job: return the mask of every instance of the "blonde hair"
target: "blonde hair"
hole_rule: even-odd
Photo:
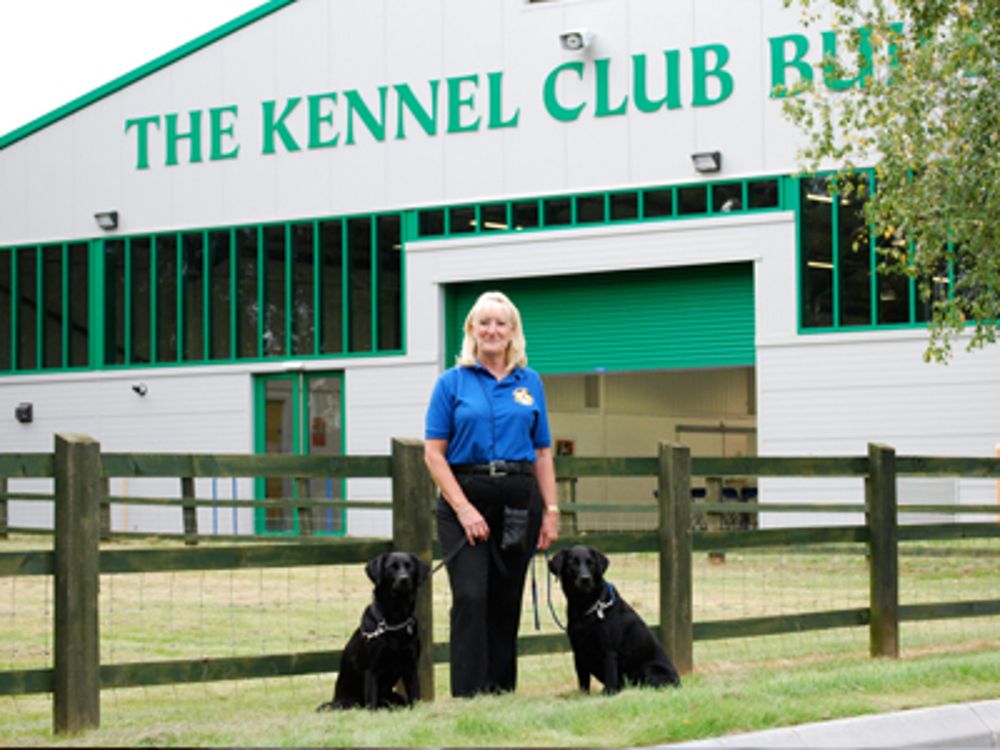
[[[476,324],[482,315],[490,308],[501,308],[506,313],[511,331],[511,338],[505,356],[506,372],[511,372],[519,365],[524,368],[527,364],[526,344],[521,323],[520,315],[516,307],[505,294],[498,291],[487,291],[480,296],[470,310],[464,323],[464,337],[461,353],[457,358],[457,365],[471,367],[477,363],[478,352],[476,340],[473,333]]]

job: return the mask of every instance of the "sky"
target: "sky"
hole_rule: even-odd
[[[43,115],[262,4],[265,0],[0,0],[0,137]]]

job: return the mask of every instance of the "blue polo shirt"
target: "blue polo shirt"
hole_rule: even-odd
[[[518,367],[500,381],[478,364],[474,367],[456,366],[443,373],[436,383],[426,415],[425,438],[448,440],[446,458],[450,464],[485,463],[496,460],[535,462],[537,457],[535,449],[550,447],[551,440],[541,376],[529,368]]]

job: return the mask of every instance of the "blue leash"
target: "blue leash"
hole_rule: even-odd
[[[552,604],[551,589],[552,572],[548,569],[549,555],[548,549],[544,553],[546,559],[547,579],[547,602],[550,613],[554,621],[561,630],[566,631],[566,628],[559,619]],[[535,570],[535,553],[532,554],[532,595],[536,630],[540,630],[540,622],[538,610],[538,601],[537,586]]]

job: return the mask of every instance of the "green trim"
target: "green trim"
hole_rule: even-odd
[[[36,295],[35,300],[36,308],[35,315],[36,321],[35,366],[40,372],[44,367],[44,307],[45,303],[44,292],[44,245],[35,247],[36,285]]]
[[[203,231],[202,236],[203,257],[202,262],[202,358],[207,361],[211,360],[212,354],[212,326],[213,316],[212,291],[212,280],[211,269],[212,249],[210,241],[210,235],[209,231]]]
[[[340,423],[338,452],[340,456],[344,456],[346,445],[346,401],[344,372],[340,370],[265,374],[253,376],[254,430],[254,450],[257,455],[267,454],[266,433],[266,388],[268,382],[289,381],[292,385],[291,401],[292,415],[292,454],[296,456],[311,456],[311,444],[307,438],[309,399],[309,382],[314,379],[333,378],[339,383],[339,397]],[[256,535],[277,536],[294,536],[300,534],[299,508],[292,508],[292,528],[284,531],[272,531],[267,529],[266,514],[267,508],[257,508],[254,513],[254,531]],[[340,508],[339,530],[314,532],[315,536],[344,536],[346,532],[346,509]],[[254,477],[254,499],[265,499],[266,487],[266,477]],[[299,499],[299,481],[291,481],[292,499]],[[346,480],[343,476],[340,480],[340,497],[346,496]]]
[[[62,269],[61,288],[61,315],[63,323],[61,327],[62,338],[61,343],[61,361],[62,369],[66,369],[70,360],[69,349],[69,344],[71,332],[69,302],[69,280],[70,270],[69,243],[62,245],[61,256]]]
[[[788,178],[759,176],[740,180],[730,179],[713,183],[707,182],[649,186],[631,189],[618,188],[606,191],[595,191],[530,198],[513,198],[502,201],[495,200],[479,204],[461,204],[421,208],[407,211],[405,236],[408,241],[436,240],[504,233],[519,233],[677,220],[700,219],[725,216],[785,211],[795,209],[787,200],[789,192],[783,188],[783,182]],[[713,188],[739,185],[743,199],[741,205],[724,210],[716,210],[713,204]],[[687,213],[680,213],[679,191],[704,189],[704,210]],[[537,224],[529,227],[514,226],[515,217],[514,206],[536,203],[539,217]],[[613,216],[612,198],[635,195],[637,205],[635,217],[619,218]],[[750,208],[751,185],[760,185],[772,182],[774,197],[766,206]],[[599,220],[580,219],[580,203],[587,199],[601,199],[603,203],[603,218]],[[484,208],[503,206],[508,219],[504,229],[493,225],[486,227],[482,217]],[[546,221],[546,210],[561,202],[567,203],[569,214],[565,221]],[[647,196],[654,194],[669,194],[671,205],[669,213],[656,214],[653,203]],[[454,213],[461,210],[471,211],[473,215],[472,226],[453,226]],[[441,232],[421,231],[421,217],[425,215],[437,217]]]
[[[167,67],[190,55],[195,53],[279,10],[297,0],[268,0],[264,4],[224,24],[116,79],[20,127],[0,138],[0,151],[5,148],[97,102],[120,91],[134,83]]]

